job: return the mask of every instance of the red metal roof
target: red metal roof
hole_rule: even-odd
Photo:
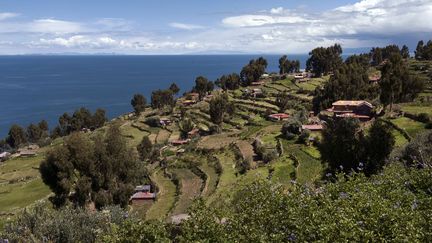
[[[156,193],[146,192],[136,192],[131,198],[131,200],[140,200],[155,199],[156,197]]]
[[[287,114],[283,113],[276,113],[278,114],[273,114],[269,115],[269,117],[276,118],[287,118],[291,117]]]
[[[302,125],[302,129],[304,130],[305,129],[312,131],[322,130],[323,129],[323,125],[318,124],[315,124],[311,125]]]

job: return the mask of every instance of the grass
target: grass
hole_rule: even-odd
[[[395,147],[401,147],[408,143],[409,142],[398,130],[394,129],[393,128],[392,134],[394,135],[395,139]]]
[[[182,214],[187,212],[187,210],[192,203],[194,199],[200,196],[201,192],[202,180],[196,175],[188,169],[174,169],[173,172],[181,181],[181,193],[179,197],[175,207],[172,213],[172,215]]]
[[[230,199],[226,195],[230,190],[230,189],[237,180],[234,155],[232,151],[227,151],[216,155],[219,160],[223,170],[222,174],[220,176],[219,183],[217,187],[215,192],[209,197],[207,201],[210,205],[214,204],[223,205],[223,203],[228,201]]]
[[[136,147],[141,141],[144,136],[148,136],[149,134],[148,132],[142,131],[136,128],[131,126],[130,123],[126,123],[120,127],[122,133],[128,140],[128,144],[133,147]]]
[[[203,163],[200,167],[200,168],[207,176],[206,184],[202,193],[202,196],[206,198],[207,198],[213,194],[216,190],[219,177],[214,168],[207,163]]]
[[[286,156],[282,156],[274,162],[272,164],[274,171],[272,175],[271,180],[276,183],[279,183],[283,185],[290,185],[293,178],[292,179],[292,175],[295,171],[295,168],[291,159],[290,159]]]
[[[40,178],[29,181],[21,183],[11,184],[0,186],[0,213],[9,213],[15,210],[21,209],[28,206],[32,204],[36,201],[46,198],[51,192],[49,188],[44,184]]]
[[[405,130],[411,137],[414,137],[419,133],[425,130],[425,124],[415,121],[405,117],[401,117],[396,119],[391,120],[391,122],[400,128]]]
[[[158,219],[160,220],[165,218],[169,214],[175,203],[176,199],[176,187],[172,181],[164,176],[162,170],[157,170],[153,175],[151,180],[155,182],[159,189],[159,193],[158,193],[156,202],[152,206],[146,213],[146,219]]]
[[[299,164],[296,171],[296,178],[298,182],[302,184],[309,183],[313,182],[321,177],[322,170],[322,166],[320,161],[313,156],[303,150],[309,151],[310,152],[314,150],[308,149],[308,146],[301,144],[296,144],[292,141],[282,140],[284,148],[284,153],[293,155],[299,160]]]
[[[425,104],[425,105],[418,104],[414,103],[408,103],[401,105],[401,110],[408,113],[415,114],[417,115],[421,113],[425,113],[432,117],[432,107]]]

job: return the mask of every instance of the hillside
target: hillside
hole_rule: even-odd
[[[310,110],[314,90],[328,81],[329,77],[313,78],[304,82],[296,81],[293,76],[274,81],[270,79],[263,80],[262,84],[227,91],[229,99],[235,105],[235,113],[222,122],[222,133],[210,135],[206,134],[214,125],[210,118],[208,100],[183,107],[181,98],[172,113],[148,108],[138,117],[130,114],[119,117],[110,122],[118,122],[123,135],[127,140],[130,147],[136,148],[144,136],[148,136],[153,144],[159,144],[162,148],[161,152],[165,165],[158,160],[150,162],[147,167],[152,181],[158,189],[158,195],[155,201],[131,206],[132,211],[137,213],[141,218],[171,221],[185,214],[195,198],[203,197],[207,205],[218,207],[231,199],[236,189],[240,186],[259,179],[272,181],[286,188],[292,187],[293,180],[301,184],[312,184],[321,178],[323,170],[319,152],[312,141],[306,144],[287,140],[281,135],[282,121],[271,121],[267,119],[267,114],[280,112],[276,102],[277,95],[285,92],[294,104],[299,104]],[[48,149],[61,143],[60,139],[49,146],[39,150],[37,157],[12,159],[0,164],[0,225],[12,217],[20,210],[33,204],[37,201],[46,201],[51,192],[43,183],[38,172],[38,167]],[[432,82],[430,76],[432,70],[430,63],[414,61],[410,61],[410,69],[413,74],[425,79],[427,84],[425,91],[413,102],[401,104],[395,109],[400,115],[385,118],[394,126],[394,132],[397,147],[401,147],[418,134],[426,129],[425,124],[415,118],[421,113],[432,114]],[[180,115],[183,111],[200,131],[202,135],[194,136],[186,145],[174,146],[172,142],[180,139]],[[265,152],[278,151],[279,156],[266,163],[258,155],[252,143],[257,139],[262,142]],[[169,118],[173,123],[166,126],[149,126],[146,121],[155,118]],[[266,94],[264,98],[250,95],[244,95],[246,89],[250,90],[259,89]],[[282,111],[292,117],[297,111],[294,106]],[[243,172],[241,165],[245,161],[249,162],[249,168]],[[319,140],[320,132],[312,132],[312,137]],[[107,128],[103,127],[88,135],[104,131]],[[316,116],[310,116],[308,123],[312,123]]]

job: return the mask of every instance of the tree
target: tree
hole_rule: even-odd
[[[383,58],[382,49],[377,47],[371,50],[372,62],[374,66],[378,66],[379,65],[383,62]]]
[[[145,97],[141,94],[135,94],[133,97],[132,101],[131,99],[131,104],[134,109],[135,112],[138,116],[141,112],[145,111],[146,105],[147,102]]]
[[[282,74],[288,73],[299,72],[300,68],[300,62],[299,60],[295,60],[291,61],[288,59],[286,55],[283,55],[279,60],[279,73]]]
[[[39,128],[43,131],[48,132],[49,130],[48,122],[45,120],[41,120],[38,124]]]
[[[42,139],[44,135],[44,131],[37,125],[33,124],[30,124],[27,128],[27,135],[28,141],[32,143],[36,143],[41,139]]]
[[[149,158],[153,149],[153,145],[148,136],[144,136],[142,140],[138,146],[137,145],[137,150],[139,154],[141,160],[144,161]]]
[[[99,209],[111,204],[119,205],[123,207],[126,207],[135,185],[148,180],[147,173],[144,167],[141,166],[133,150],[127,147],[126,142],[119,129],[118,125],[115,124],[110,126],[104,136],[99,135],[91,139],[81,133],[73,133],[65,140],[64,144],[53,148],[47,155],[45,159],[41,164],[40,169],[42,179],[50,188],[54,194],[50,199],[53,204],[57,207],[61,207],[70,201],[76,206],[83,207],[92,202]]]
[[[276,100],[275,102],[276,104],[279,108],[279,112],[285,113],[284,112],[289,108],[290,104],[290,100],[291,102],[289,95],[285,92],[281,92],[276,96]]]
[[[214,84],[206,78],[202,76],[200,76],[196,78],[195,82],[195,86],[193,87],[193,91],[198,93],[201,100],[208,92],[209,92],[213,90],[214,88]]]
[[[160,90],[153,91],[151,97],[151,105],[153,109],[161,109],[168,106],[169,107],[173,107],[175,104],[174,94],[171,89],[164,90],[158,89]]]
[[[337,69],[341,65],[343,61],[341,56],[342,52],[342,47],[338,44],[334,44],[336,45],[326,48],[322,47],[316,48],[309,53],[309,58],[306,64],[308,70],[313,72],[318,77],[333,71]]]
[[[369,84],[369,78],[367,73],[368,67],[363,65],[353,59],[351,59],[349,64],[343,64],[335,71],[328,82],[324,84],[324,87],[319,87],[314,91],[313,106],[314,112],[318,113],[322,110],[331,107],[332,103],[338,100],[373,100],[377,98],[379,94],[379,87]]]
[[[285,137],[286,138],[290,140],[294,138],[295,136],[300,134],[301,132],[301,126],[302,126],[301,122],[296,119],[292,118],[291,118],[286,122],[284,123],[281,129],[281,132]]]
[[[224,75],[217,79],[215,82],[216,85],[226,91],[227,90],[234,90],[239,88],[240,86],[240,76],[236,73],[231,73],[233,74],[225,75]]]
[[[266,59],[262,58],[264,57],[259,57],[258,59],[254,60],[255,59],[250,60],[249,64],[243,67],[240,74],[241,80],[243,86],[247,86],[256,81],[264,74],[268,64]]]
[[[179,128],[181,132],[181,136],[182,138],[186,138],[188,137],[188,133],[194,129],[195,125],[192,121],[192,120],[188,118],[184,118],[183,120],[179,122]]]
[[[209,111],[211,120],[214,123],[219,126],[222,124],[224,116],[227,111],[229,104],[227,95],[221,95],[214,97],[210,102],[210,107]]]
[[[13,148],[17,148],[21,145],[25,143],[27,143],[27,138],[23,128],[20,126],[16,124],[15,124],[13,125],[12,125],[8,133],[8,137],[6,138],[6,142]]]
[[[180,89],[177,85],[176,83],[172,83],[169,88],[169,91],[170,89],[173,93],[173,94],[177,95],[179,93]]]
[[[300,143],[307,144],[309,140],[309,138],[311,134],[310,130],[306,129],[302,131],[298,138],[298,142]]]
[[[405,45],[404,44],[401,50],[401,55],[404,59],[408,59],[410,57],[409,48]]]
[[[93,121],[93,127],[94,129],[99,128],[103,126],[104,126],[105,122],[107,121],[106,114],[105,110],[98,108],[95,112],[92,119]]]
[[[408,166],[416,168],[432,168],[432,132],[429,131],[421,134],[412,140],[405,148],[402,152],[402,158],[405,164]]]
[[[402,57],[398,54],[394,54],[389,61],[389,62],[384,65],[382,69],[382,77],[380,83],[381,92],[380,97],[381,102],[386,106],[390,105],[390,111],[391,113],[393,104],[399,100],[399,97],[402,93],[402,83],[404,79],[408,79],[410,78],[407,70],[402,61]]]
[[[366,175],[370,175],[375,174],[382,170],[385,164],[385,161],[388,157],[392,151],[395,143],[395,139],[392,132],[392,128],[386,123],[381,120],[376,120],[372,125],[366,138],[365,142],[366,142],[364,151],[366,151],[367,158],[365,162],[364,169]]]
[[[417,45],[415,53],[415,59],[419,60],[423,60],[424,50],[424,44],[423,40],[420,40]]]
[[[329,121],[323,130],[321,143],[318,148],[321,154],[322,161],[327,164],[329,172],[335,172],[342,171],[348,173],[359,166],[360,162],[364,162],[362,159],[365,152],[362,145],[364,144],[364,136],[360,128],[359,121],[356,119],[347,118],[349,119],[343,119],[336,121]]]

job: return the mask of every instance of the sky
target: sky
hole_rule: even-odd
[[[0,55],[72,53],[89,54],[232,54],[254,54],[259,53],[278,54],[282,53],[303,54],[318,46],[328,46],[338,42],[346,50],[394,44],[406,44],[413,49],[419,39],[432,40],[432,0],[248,0],[220,0],[216,1],[202,0],[56,0],[0,0]]]

